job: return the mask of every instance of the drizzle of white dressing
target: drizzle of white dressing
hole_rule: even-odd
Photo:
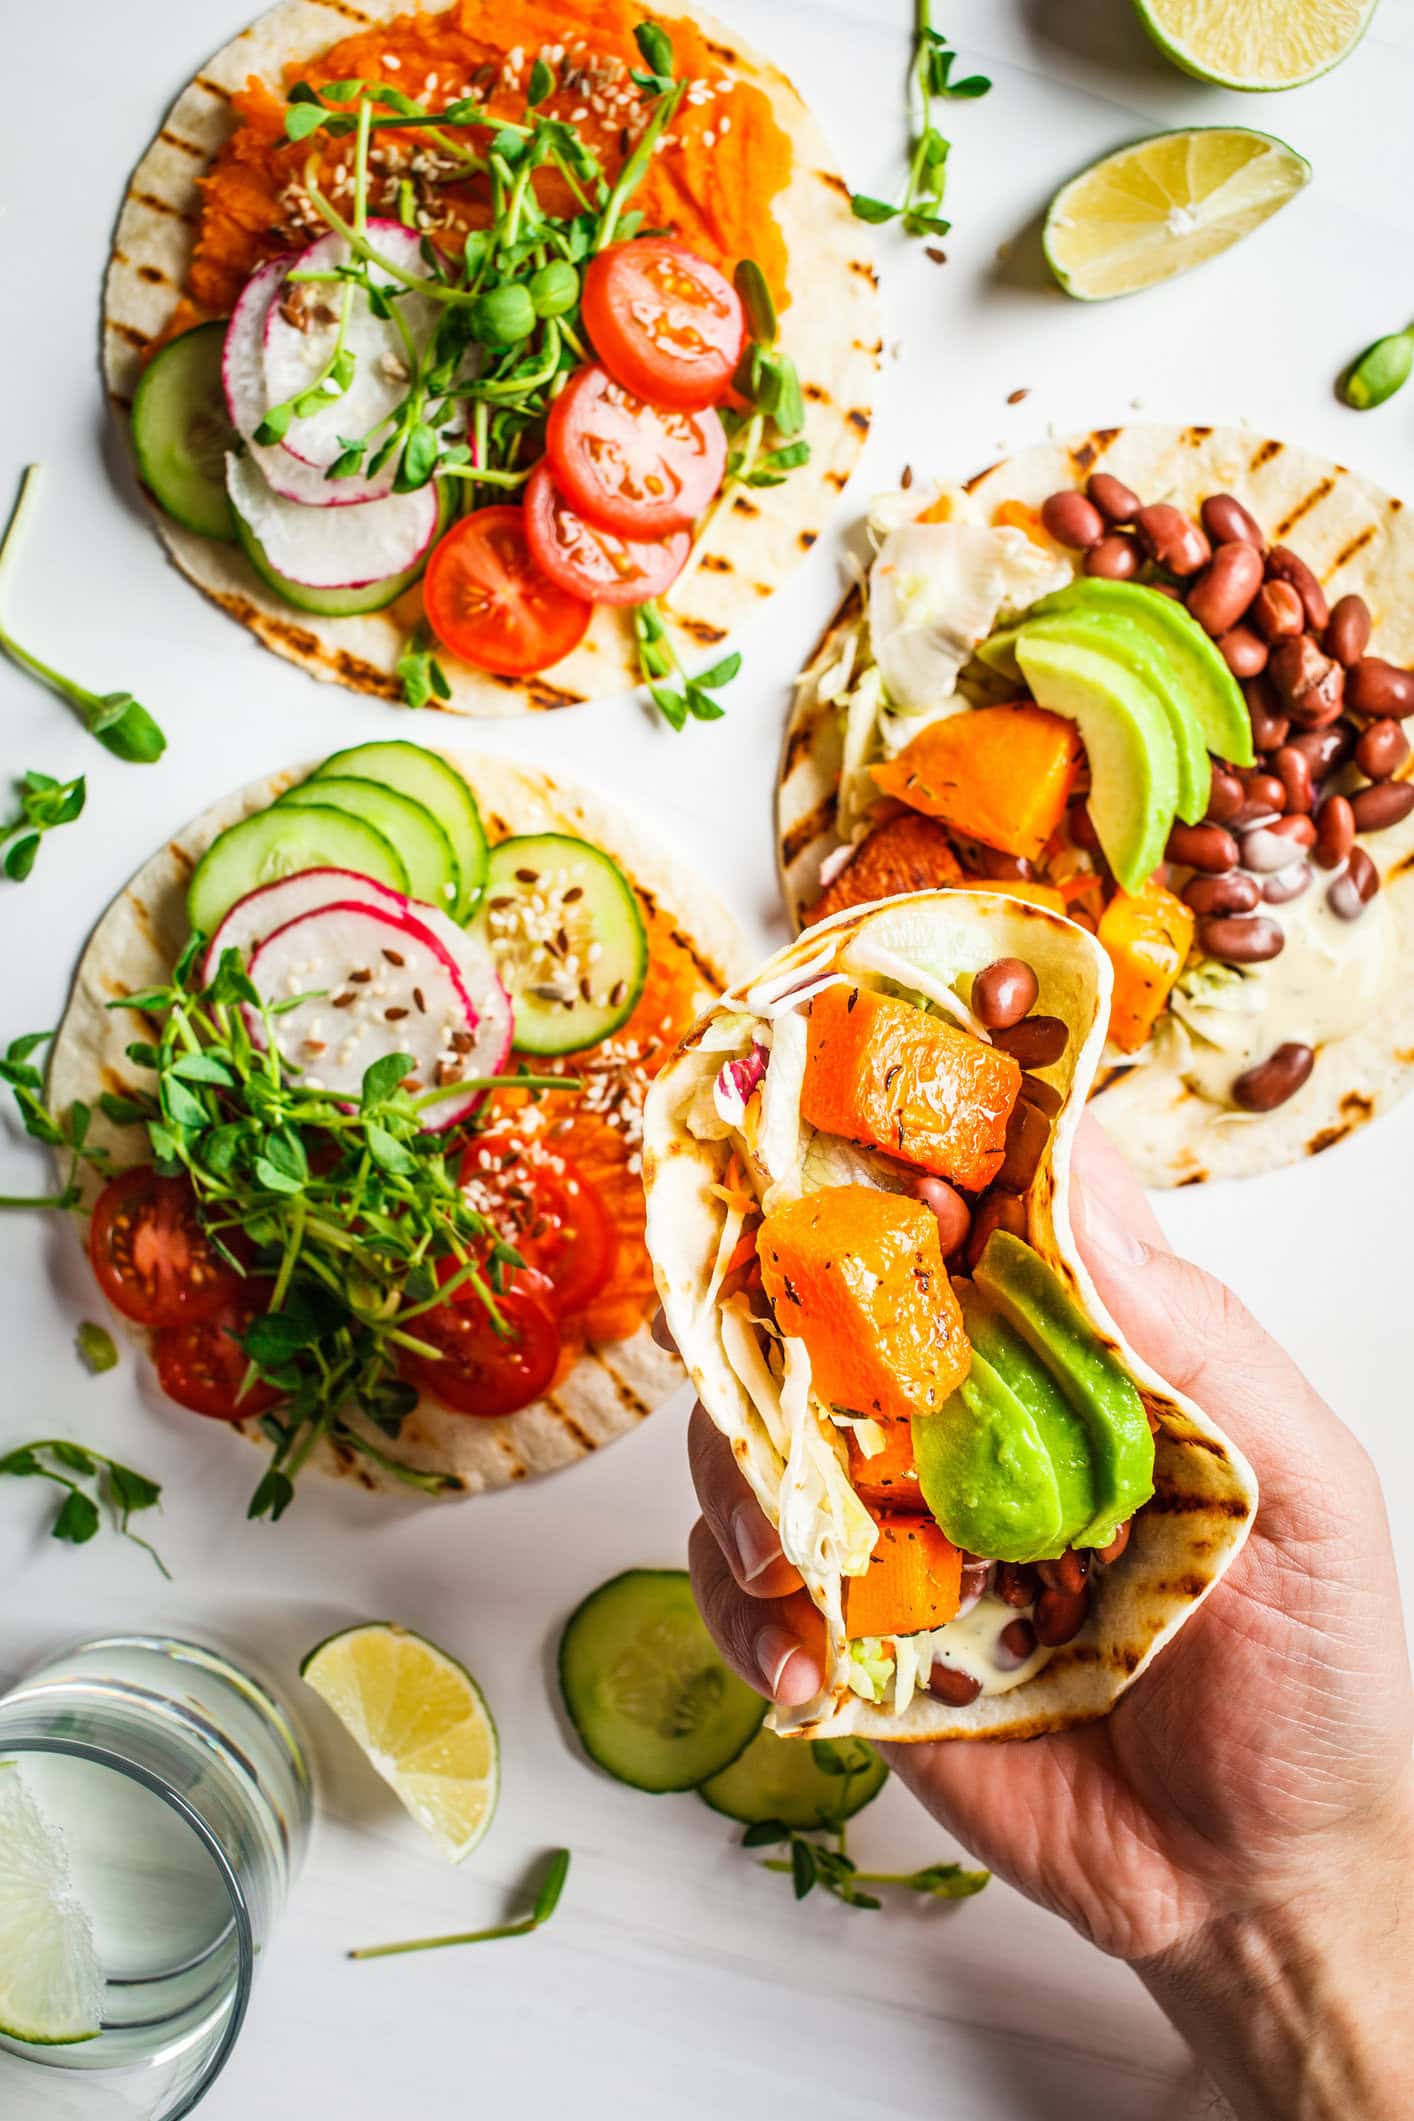
[[[1039,1646],[1026,1661],[1016,1666],[998,1654],[999,1638],[1008,1624],[1019,1617],[1017,1611],[990,1592],[941,1628],[898,1640],[895,1644],[896,1657],[902,1649],[912,1658],[918,1691],[925,1691],[934,1662],[941,1661],[977,1680],[984,1695],[1003,1695],[1029,1680],[1049,1661],[1052,1651]]]

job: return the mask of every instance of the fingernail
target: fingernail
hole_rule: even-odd
[[[1120,1264],[1134,1266],[1144,1263],[1149,1256],[1150,1247],[1116,1216],[1100,1195],[1079,1189],[1076,1197],[1079,1210],[1080,1236],[1096,1250]]]
[[[753,1504],[745,1503],[736,1508],[731,1523],[731,1531],[738,1558],[742,1583],[750,1584],[766,1572],[781,1555],[778,1538],[774,1530]]]
[[[758,1666],[771,1696],[788,1707],[810,1699],[818,1690],[822,1682],[813,1658],[798,1637],[782,1626],[771,1625],[762,1629],[756,1637],[755,1650]]]

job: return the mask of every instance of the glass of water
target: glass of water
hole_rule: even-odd
[[[89,1918],[104,1980],[101,2032],[69,2046],[33,2046],[0,2033],[0,2114],[30,2121],[174,2121],[191,2112],[223,2067],[243,2023],[256,1959],[265,1949],[304,1851],[312,1809],[311,1777],[304,1748],[285,1708],[262,1684],[214,1649],[166,1637],[114,1636],[81,1645],[34,1671],[0,1702],[0,1769],[17,1771],[30,1798],[65,1846],[73,1896]]]

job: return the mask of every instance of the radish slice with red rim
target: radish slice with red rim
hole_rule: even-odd
[[[414,569],[435,538],[439,517],[438,492],[433,482],[411,493],[391,495],[356,508],[324,509],[304,506],[278,497],[249,458],[227,454],[226,483],[233,507],[254,535],[276,573],[307,588],[358,589]]]
[[[411,902],[398,891],[352,871],[325,867],[300,871],[253,890],[231,907],[211,940],[202,962],[200,976],[205,984],[214,979],[226,951],[237,949],[248,966],[258,945],[292,921],[336,903],[365,905],[399,918],[410,911]]]

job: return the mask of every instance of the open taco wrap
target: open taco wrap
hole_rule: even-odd
[[[1099,943],[1046,909],[983,892],[914,894],[831,917],[724,996],[656,1077],[644,1112],[648,1242],[668,1323],[694,1382],[825,1621],[827,1678],[818,1698],[774,1716],[784,1734],[904,1739],[1028,1736],[1101,1717],[1210,1592],[1243,1544],[1256,1504],[1253,1471],[1216,1425],[1129,1349],[1107,1314],[1071,1235],[1069,1166],[1073,1138],[1103,1049],[1112,975]]]
[[[1111,1035],[1095,1082],[1107,1127],[1151,1185],[1251,1175],[1330,1148],[1410,1088],[1414,1014],[1406,971],[1414,944],[1414,793],[1405,718],[1414,707],[1414,530],[1401,503],[1361,476],[1307,451],[1239,429],[1138,424],[1033,447],[952,488],[915,483],[877,504],[863,579],[835,620],[797,691],[780,767],[778,842],[784,890],[797,925],[872,896],[985,881],[1066,911],[1098,932],[1117,973]],[[1166,727],[1134,708],[1135,689],[1158,695]],[[1095,682],[1109,688],[1105,726],[1095,712]]]

